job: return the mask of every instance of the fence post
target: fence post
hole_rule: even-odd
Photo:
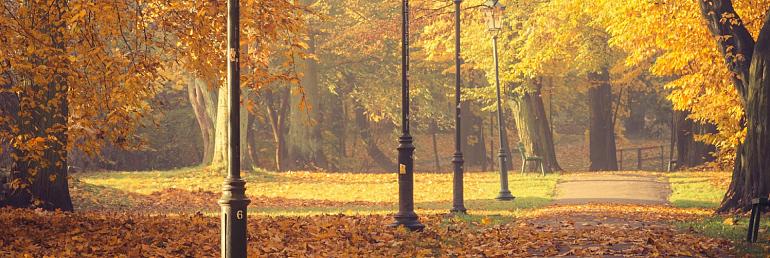
[[[619,152],[619,156],[620,156],[618,161],[619,165],[619,170],[622,171],[623,169],[623,149],[620,149]]]
[[[642,150],[641,148],[637,148],[637,170],[641,170],[642,168]]]
[[[665,167],[664,154],[665,150],[663,145],[661,145],[660,148],[660,171],[665,171]]]

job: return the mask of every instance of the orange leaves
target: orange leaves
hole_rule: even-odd
[[[449,219],[443,216],[426,216],[420,218],[427,227],[423,232],[410,232],[402,228],[394,229],[387,226],[393,219],[389,216],[355,216],[331,215],[304,217],[249,217],[248,251],[251,256],[279,256],[302,257],[310,256],[341,257],[355,256],[408,257],[482,256],[487,257],[555,256],[564,255],[589,256],[605,255],[664,256],[729,256],[732,249],[730,242],[678,231],[658,218],[677,218],[682,214],[670,208],[619,206],[630,213],[616,213],[617,209],[610,209],[597,216],[577,210],[567,214],[521,219],[509,223],[491,226],[456,218]],[[58,257],[127,255],[134,256],[217,256],[219,248],[219,222],[216,216],[208,217],[196,215],[152,216],[121,213],[67,213],[4,209],[0,209],[0,228],[7,229],[0,237],[0,256],[20,256],[27,254],[34,256],[54,255]],[[605,209],[600,206],[588,209]]]

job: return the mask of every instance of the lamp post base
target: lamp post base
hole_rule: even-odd
[[[394,216],[396,221],[387,226],[395,228],[402,226],[412,231],[420,231],[424,229],[425,225],[420,222],[417,215],[413,213],[414,214],[410,214],[404,215],[398,214]]]
[[[515,198],[511,193],[510,191],[501,191],[497,197],[495,199],[499,200],[500,201],[511,201],[515,199]]]
[[[245,181],[239,178],[227,178],[223,187],[223,196],[218,201],[221,208],[221,249],[222,257],[246,257],[247,253],[247,207],[250,201],[245,195]]]

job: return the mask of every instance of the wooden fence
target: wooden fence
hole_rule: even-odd
[[[666,171],[665,145],[656,146],[640,147],[618,149],[618,169],[622,171],[624,168],[624,164],[626,160],[627,153],[631,153],[631,159],[630,157],[631,164],[626,164],[625,169],[631,169],[642,170],[645,166],[645,162],[650,163],[650,161],[655,162],[651,165],[659,165],[658,171]],[[648,166],[650,168],[657,166]],[[658,162],[660,164],[654,164]]]

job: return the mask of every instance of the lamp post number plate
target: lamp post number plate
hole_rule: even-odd
[[[404,164],[399,164],[399,174],[406,174],[406,165]]]
[[[236,217],[238,220],[242,220],[243,218],[243,210],[238,210],[236,213]]]

